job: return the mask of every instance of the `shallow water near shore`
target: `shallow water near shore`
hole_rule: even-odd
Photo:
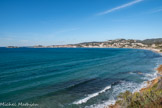
[[[40,48],[36,49],[32,48],[20,48],[16,49],[0,48],[0,102],[22,102],[37,103],[40,107],[47,108],[102,108],[115,102],[117,96],[120,92],[124,92],[126,90],[134,91],[138,90],[145,85],[144,81],[150,80],[156,77],[156,73],[155,68],[160,64],[162,64],[162,55],[153,52],[148,50],[132,49],[108,48],[44,48]]]

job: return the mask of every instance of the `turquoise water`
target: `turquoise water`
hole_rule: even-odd
[[[146,83],[142,83],[155,77],[156,78],[155,69],[158,65],[162,63],[162,55],[146,50],[109,48],[54,48],[50,49],[46,48],[40,48],[36,49],[32,48],[24,48],[14,49],[0,48],[0,102],[26,102],[39,104],[39,107],[46,108],[101,108],[114,102],[117,96],[120,92],[124,92],[125,90],[136,91]]]

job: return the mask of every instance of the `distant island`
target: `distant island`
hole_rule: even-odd
[[[17,46],[7,46],[7,48],[20,48]]]
[[[39,45],[29,47],[31,48],[130,48],[147,49],[151,49],[158,52],[162,52],[162,38],[157,38],[155,39],[147,39],[143,40],[127,39],[119,39],[111,40],[100,42],[87,42],[75,44],[59,45],[54,45],[47,46]],[[20,48],[22,47],[14,46],[9,46],[6,48]]]

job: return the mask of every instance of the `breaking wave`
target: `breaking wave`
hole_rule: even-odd
[[[108,86],[106,87],[102,90],[98,92],[88,95],[87,97],[73,103],[74,104],[80,104],[85,103],[90,99],[97,96],[102,93],[111,88],[111,86]]]

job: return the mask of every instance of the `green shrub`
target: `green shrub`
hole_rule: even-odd
[[[144,107],[149,108],[161,108],[158,106],[162,106],[162,90],[161,88],[162,78],[159,82],[152,87],[147,89],[142,92],[136,92],[132,94],[131,92],[127,91],[123,93],[120,93],[118,97],[117,104],[118,104],[123,108],[146,108]]]

